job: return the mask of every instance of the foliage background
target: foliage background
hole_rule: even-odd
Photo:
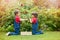
[[[21,16],[21,18],[31,18],[31,14],[32,12],[38,12],[38,21],[39,21],[39,27],[38,30],[42,29],[42,30],[49,30],[49,31],[60,31],[60,9],[58,9],[54,7],[46,8],[45,4],[43,3],[45,1],[41,0],[41,4],[40,1],[39,2],[35,0],[32,0],[30,1],[28,0],[28,1],[25,1],[25,0],[14,0],[14,3],[13,0],[0,0],[0,31],[14,31],[13,24],[14,23],[14,12],[17,7],[20,11],[21,14],[20,16]],[[31,23],[29,23],[29,21],[24,21],[21,23],[21,29],[20,29],[21,31],[31,31],[32,29]],[[29,2],[28,1],[29,1]],[[38,3],[37,2],[38,2]]]

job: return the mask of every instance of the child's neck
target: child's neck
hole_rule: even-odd
[[[15,15],[18,16],[20,15]]]
[[[35,18],[37,17],[32,17]]]

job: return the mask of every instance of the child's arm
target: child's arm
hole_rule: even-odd
[[[27,19],[22,19],[22,18],[19,20],[24,21],[29,20]]]
[[[38,21],[35,19],[30,19],[30,23],[36,23]]]
[[[29,23],[32,23],[32,19],[28,20],[31,22]]]

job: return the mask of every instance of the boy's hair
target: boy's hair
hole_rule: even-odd
[[[14,13],[15,15],[18,14],[18,11],[15,11]]]
[[[36,13],[32,13],[32,15],[34,15],[37,19],[38,15],[37,13]]]

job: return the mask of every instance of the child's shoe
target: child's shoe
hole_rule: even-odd
[[[10,34],[10,32],[9,32],[5,35],[9,36]]]

